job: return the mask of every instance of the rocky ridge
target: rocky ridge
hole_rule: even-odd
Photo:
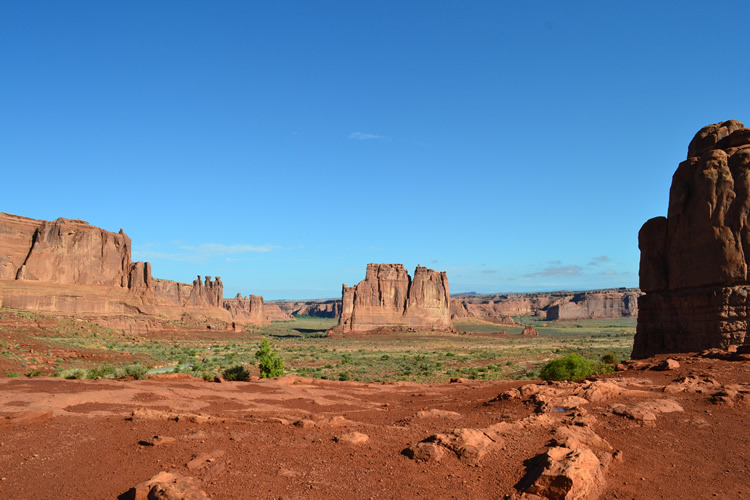
[[[262,299],[231,299],[225,304],[221,279],[207,276],[202,280],[200,276],[190,284],[152,278],[150,263],[131,261],[131,240],[122,229],[116,234],[91,225],[82,220],[60,218],[54,221],[37,220],[0,212],[0,307],[75,314],[97,315],[100,323],[119,328],[151,329],[160,327],[158,317],[177,319],[187,312],[197,313],[213,320],[243,323],[266,323]]]

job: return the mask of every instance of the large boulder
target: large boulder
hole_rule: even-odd
[[[657,217],[646,222],[639,233],[639,247],[641,251],[640,286],[645,295],[639,298],[639,318],[633,353],[634,358],[645,357],[656,353],[694,351],[717,347],[722,348],[747,342],[748,308],[748,265],[750,261],[750,229],[747,224],[750,211],[750,131],[740,122],[732,120],[703,127],[689,144],[688,158],[679,165],[672,179],[667,217]]]

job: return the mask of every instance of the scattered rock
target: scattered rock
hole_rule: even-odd
[[[444,456],[445,452],[445,448],[433,442],[427,442],[423,441],[410,448],[404,449],[403,454],[414,460],[428,462],[439,462]]]
[[[721,388],[721,384],[713,378],[708,377],[686,376],[675,380],[675,381],[664,388],[664,392],[671,393],[685,392],[696,393],[713,392]]]
[[[457,412],[433,408],[428,410],[420,410],[415,414],[415,418],[421,419],[437,417],[456,419],[460,419],[462,415]]]
[[[50,411],[22,411],[0,418],[0,427],[14,425],[23,425],[51,420],[54,414]]]
[[[197,471],[206,467],[215,462],[216,460],[224,455],[224,450],[217,450],[207,453],[202,453],[198,455],[186,464],[187,468],[192,471]]]
[[[365,434],[356,431],[344,434],[343,434],[334,438],[335,442],[339,443],[355,445],[360,445],[365,444],[369,441],[369,437]]]
[[[516,487],[528,495],[537,495],[537,498],[562,499],[581,499],[596,498],[605,485],[604,467],[592,450],[586,447],[575,449],[563,447],[553,447],[537,458],[527,474]]]
[[[208,496],[200,487],[198,481],[193,478],[183,476],[177,473],[161,472],[148,480],[132,488],[127,492],[119,497],[122,500],[156,500],[160,499],[171,500],[209,500]]]
[[[674,359],[669,358],[664,360],[660,363],[654,366],[652,369],[658,371],[668,371],[675,370],[680,368],[680,364]]]
[[[470,464],[477,464],[484,456],[487,452],[490,446],[497,443],[498,439],[492,439],[481,429],[464,428],[462,429],[455,429],[446,433],[433,435],[422,441],[422,443],[432,443],[446,448],[454,452],[460,460]],[[425,449],[419,452],[424,453]],[[417,454],[415,449],[414,455]]]
[[[682,412],[683,408],[675,401],[668,399],[645,401],[630,405],[626,404],[616,404],[610,406],[611,411],[617,415],[626,417],[636,421],[644,425],[651,426],[655,425],[657,415],[661,413]]]
[[[163,445],[172,443],[176,441],[176,439],[172,437],[166,436],[155,436],[151,439],[143,440],[139,441],[139,444],[145,446],[150,446],[157,447]]]
[[[304,429],[315,428],[316,424],[313,420],[307,419],[302,419],[294,422],[293,425],[297,427],[300,427]]]

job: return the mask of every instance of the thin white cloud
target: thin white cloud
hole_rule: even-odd
[[[203,243],[195,245],[175,244],[174,242],[163,246],[167,248],[161,249],[162,245],[147,244],[140,246],[134,246],[132,252],[135,261],[166,260],[178,262],[188,262],[195,263],[204,262],[211,258],[224,257],[233,261],[238,259],[226,256],[236,256],[249,253],[265,253],[270,252],[280,247],[270,244],[259,245],[239,244]]]
[[[540,271],[524,275],[524,277],[534,277],[543,276],[547,277],[552,276],[577,276],[582,274],[583,268],[577,265],[568,265],[564,266],[554,266],[548,267]]]
[[[269,252],[278,247],[268,244],[261,245],[233,244],[229,245],[217,243],[204,243],[196,246],[188,245],[181,245],[180,248],[198,254],[217,256],[229,255],[247,253],[264,253]]]
[[[611,269],[607,269],[600,274],[609,276],[616,275],[618,274],[615,270]]]
[[[591,266],[593,266],[608,262],[610,262],[611,259],[607,256],[606,255],[602,255],[602,256],[593,257],[591,261],[586,265]]]
[[[359,132],[354,132],[349,135],[349,139],[358,140],[378,140],[385,139],[385,136],[375,134]]]

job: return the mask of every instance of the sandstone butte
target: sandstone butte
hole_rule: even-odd
[[[448,281],[445,272],[439,272],[417,265],[413,281],[402,264],[376,264],[372,263],[367,266],[365,279],[353,287],[342,285],[342,309],[338,325],[331,330],[332,333],[364,332],[384,328],[417,328],[435,330],[452,330]]]
[[[208,276],[202,281],[200,276],[190,284],[152,278],[150,262],[131,262],[131,240],[122,229],[117,233],[106,231],[81,220],[60,218],[54,221],[43,221],[0,212],[0,307],[86,315],[102,324],[118,328],[139,329],[160,328],[160,318],[179,319],[186,313],[211,320],[242,324],[267,323],[262,297],[252,295],[248,298],[224,299],[221,279]]]
[[[732,120],[703,127],[689,143],[687,156],[674,173],[670,190],[667,216],[649,219],[639,231],[640,265],[640,288],[646,294],[639,298],[639,315],[632,357],[641,358],[664,352],[687,352],[748,344],[748,294],[750,287],[747,268],[750,261],[750,228],[747,221],[750,210],[750,130],[738,121]]]

